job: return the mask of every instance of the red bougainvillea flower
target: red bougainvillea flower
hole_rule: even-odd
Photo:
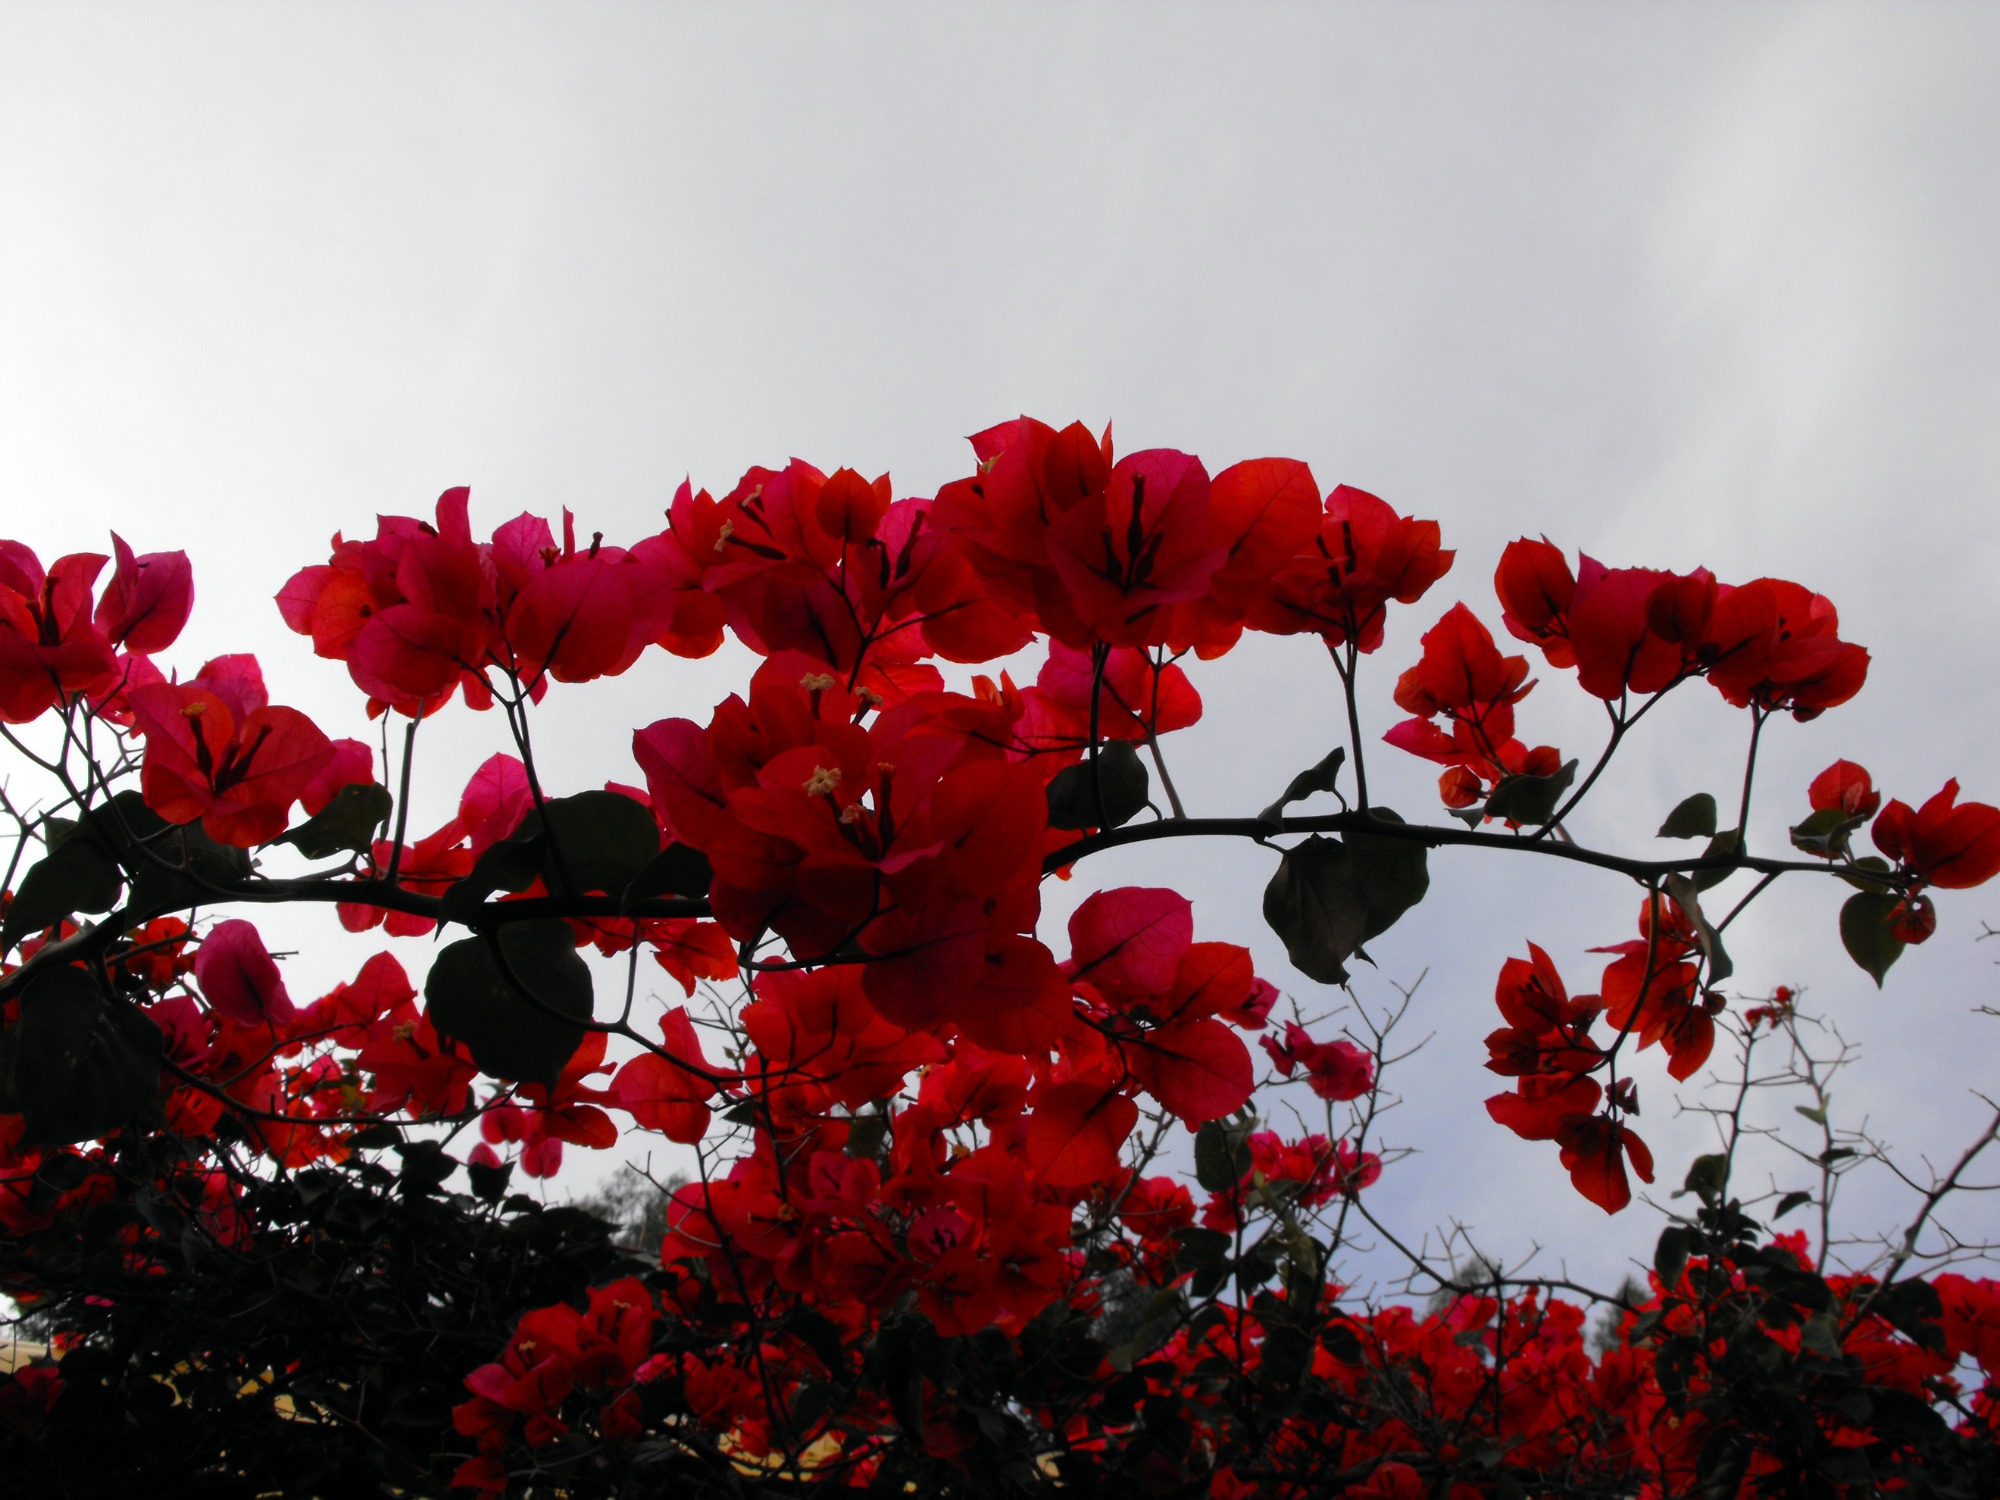
[[[1374,1058],[1364,1049],[1351,1041],[1316,1042],[1297,1022],[1287,1023],[1283,1042],[1266,1035],[1259,1042],[1283,1076],[1289,1078],[1297,1068],[1304,1067],[1311,1092],[1321,1098],[1337,1102],[1356,1099],[1370,1090],[1374,1080]]]
[[[151,654],[167,649],[177,639],[191,612],[194,597],[191,566],[184,551],[135,555],[123,539],[113,532],[115,573],[98,602],[94,617],[95,627],[111,644],[134,653]]]
[[[1350,486],[1339,486],[1327,498],[1317,538],[1281,566],[1244,601],[1251,628],[1273,633],[1319,633],[1330,646],[1350,643],[1367,653],[1381,646],[1388,602],[1414,603],[1451,567],[1455,553],[1441,548],[1438,523],[1402,517],[1378,497]]]
[[[1957,804],[1958,783],[1954,778],[1916,811],[1897,799],[1883,805],[1870,830],[1873,841],[1884,854],[1898,861],[1905,872],[1927,884],[1946,889],[1968,888],[1984,883],[2000,871],[2000,809],[1981,803]]]
[[[1552,668],[1575,666],[1577,659],[1568,639],[1568,613],[1578,584],[1561,551],[1545,538],[1537,540],[1522,538],[1505,547],[1495,575],[1495,591],[1503,606],[1503,626],[1518,639],[1540,646]]]
[[[1702,568],[1686,575],[1641,568],[1608,569],[1589,556],[1581,556],[1574,594],[1563,621],[1578,670],[1579,685],[1595,696],[1611,701],[1627,693],[1652,694],[1666,689],[1696,669],[1702,648],[1702,634],[1719,589],[1712,575]]]
[[[1228,555],[1210,540],[1209,477],[1198,459],[1177,451],[1160,449],[1131,453],[1116,463],[1101,488],[1094,487],[1050,518],[1048,547],[1052,567],[1067,590],[1072,612],[1097,642],[1148,647],[1166,642],[1171,618],[1165,607],[1200,598]]]
[[[1425,719],[1445,714],[1483,723],[1493,709],[1515,704],[1531,690],[1524,656],[1501,656],[1487,628],[1462,603],[1455,605],[1422,639],[1423,657],[1401,675],[1395,691],[1395,703],[1406,711]],[[1497,728],[1496,739],[1511,733],[1510,715],[1507,728]]]
[[[1488,629],[1462,604],[1456,605],[1423,637],[1422,659],[1399,677],[1394,701],[1415,716],[1394,726],[1383,735],[1386,742],[1450,768],[1440,778],[1440,796],[1448,807],[1468,808],[1484,801],[1493,785],[1511,775],[1547,776],[1561,768],[1560,752],[1550,745],[1530,749],[1513,736],[1513,706],[1532,689],[1524,656],[1501,656]],[[1444,726],[1432,721],[1442,715]]]
[[[1631,1188],[1626,1172],[1626,1160],[1642,1182],[1650,1183],[1654,1176],[1652,1156],[1643,1141],[1621,1122],[1610,1117],[1593,1115],[1567,1118],[1557,1132],[1561,1160],[1579,1194],[1611,1214],[1619,1211],[1631,1201]]]
[[[1294,459],[1264,458],[1235,463],[1213,477],[1208,496],[1209,541],[1225,558],[1214,574],[1204,597],[1174,606],[1169,638],[1175,651],[1193,649],[1202,660],[1214,659],[1229,650],[1240,636],[1245,617],[1273,573],[1296,556],[1311,549],[1322,522],[1320,493],[1308,466]]]
[[[201,821],[205,833],[218,842],[246,847],[274,840],[286,828],[291,807],[335,756],[328,737],[299,710],[261,705],[261,680],[254,697],[247,697],[228,679],[202,677],[187,685],[163,684],[133,689],[129,697],[135,724],[147,743],[140,784],[147,805],[170,823]]]
[[[1880,793],[1873,787],[1869,773],[1858,764],[1842,759],[1835,762],[1813,779],[1808,788],[1809,804],[1815,812],[1837,810],[1846,817],[1868,818],[1876,812],[1881,803]]]
[[[705,1058],[697,1034],[684,1008],[674,1007],[661,1018],[664,1056],[648,1051],[622,1065],[608,1091],[642,1128],[659,1130],[670,1139],[687,1145],[701,1141],[712,1118],[708,1102],[716,1092],[720,1075]]]
[[[14,541],[0,541],[0,718],[11,723],[30,723],[65,694],[84,694],[108,688],[116,682],[116,655],[113,643],[93,624],[91,588],[106,559],[98,553],[63,556],[45,574],[33,551]]]
[[[298,1014],[288,994],[280,972],[252,922],[234,919],[218,923],[203,939],[194,962],[195,979],[212,1009],[237,1025],[290,1025]]]
[[[1788,708],[1796,719],[1807,720],[1852,698],[1865,682],[1870,657],[1864,648],[1839,640],[1837,612],[1831,602],[1793,582],[1761,579],[1720,593],[1700,641],[1699,654],[1710,681],[1734,707],[1755,706],[1770,711]]]

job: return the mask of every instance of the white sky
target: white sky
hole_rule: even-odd
[[[751,463],[850,464],[924,494],[968,467],[962,436],[1017,413],[1116,422],[1122,447],[1183,446],[1210,464],[1280,452],[1442,523],[1460,565],[1372,662],[1371,734],[1418,634],[1457,596],[1497,624],[1487,579],[1506,539],[1537,532],[1610,561],[1794,577],[1830,595],[1876,664],[1864,696],[1810,726],[1773,725],[1754,837],[1777,845],[1813,771],[1845,754],[1913,802],[1956,772],[1970,797],[1999,802],[2000,642],[1993,586],[2000,555],[1999,10],[1969,6],[837,6],[179,5],[0,8],[0,529],[52,556],[122,532],[141,549],[188,545],[202,602],[174,661],[255,648],[279,697],[357,734],[358,694],[280,625],[268,596],[328,540],[470,482],[476,525],[567,504],[615,541],[642,535],[684,473],[719,491]],[[1456,1215],[1499,1254],[1561,1244],[1575,1269],[1610,1279],[1658,1228],[1644,1208],[1609,1222],[1567,1190],[1550,1146],[1519,1143],[1484,1119],[1493,972],[1534,936],[1589,990],[1587,946],[1629,935],[1633,892],[1476,856],[1435,860],[1434,898],[1375,948],[1387,978],[1425,980],[1416,1024],[1437,1038],[1405,1071],[1395,1137],[1420,1149],[1374,1195],[1409,1234]],[[1995,1079],[1993,944],[1972,944],[1993,894],[1944,898],[1940,933],[1875,991],[1831,946],[1836,892],[1800,890],[1736,929],[1742,987],[1799,982],[1871,1054],[1839,1099],[1904,1150],[1950,1158],[1984,1116],[1965,1088]],[[1332,741],[1334,684],[1315,648],[1293,640],[1197,672],[1209,719],[1169,753],[1196,811],[1254,810]],[[740,680],[741,660],[655,661],[615,685],[558,691],[542,719],[552,761],[578,785],[633,777],[626,731],[670,712],[700,717]],[[1699,687],[1643,736],[1579,831],[1638,842],[1686,792],[1734,786],[1746,726]],[[1187,845],[1090,870],[1094,884],[1176,882],[1196,897],[1198,935],[1252,942],[1265,972],[1321,1007],[1255,918],[1269,855]],[[428,829],[500,726],[455,709],[426,741]],[[1593,754],[1596,708],[1554,680],[1524,706],[1524,734]],[[1643,1126],[1675,1183],[1700,1139],[1648,1054]],[[1408,814],[1430,809],[1430,772],[1381,748],[1373,775]],[[320,944],[291,962],[301,998],[353,969],[361,954]],[[1855,1227],[1906,1211],[1885,1183]],[[1972,1204],[1957,1227],[2000,1234],[2000,1212]]]

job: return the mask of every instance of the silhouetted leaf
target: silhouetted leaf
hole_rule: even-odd
[[[1741,831],[1733,829],[1716,834],[1704,850],[1703,857],[1732,856],[1741,852]],[[1727,867],[1694,871],[1690,878],[1696,892],[1704,892],[1728,879],[1735,871]]]
[[[54,847],[51,853],[27,870],[0,926],[0,952],[10,948],[24,936],[37,933],[79,912],[106,913],[116,904],[124,880],[116,863],[92,837],[70,837]]]
[[[1067,830],[1122,826],[1147,806],[1150,788],[1150,776],[1135,747],[1127,741],[1109,741],[1100,746],[1096,761],[1096,778],[1089,758],[1056,774],[1047,788],[1050,827]],[[1096,789],[1097,779],[1102,781],[1103,799],[1101,811]]]
[[[1364,939],[1369,917],[1367,896],[1350,850],[1338,840],[1316,835],[1284,853],[1263,897],[1264,919],[1285,943],[1291,963],[1310,978],[1325,984],[1342,984],[1349,978],[1344,964]]]
[[[1501,819],[1525,826],[1538,826],[1549,822],[1576,775],[1579,763],[1574,758],[1561,766],[1558,771],[1546,776],[1512,775],[1502,778],[1487,801],[1484,811],[1485,817]]]
[[[1800,851],[1821,856],[1834,855],[1846,850],[1851,834],[1866,822],[1867,818],[1851,816],[1838,806],[1817,810],[1801,823],[1789,829],[1790,842]]]
[[[559,918],[512,924],[447,945],[438,955],[424,984],[429,1014],[436,1031],[464,1043],[481,1070],[500,1078],[553,1084],[581,1042],[593,1007],[589,968],[575,950],[571,929]]]
[[[1283,794],[1258,814],[1259,821],[1276,826],[1281,822],[1285,807],[1316,792],[1336,792],[1337,774],[1344,763],[1347,754],[1345,746],[1337,746],[1313,766],[1293,777]]]
[[[1677,874],[1669,874],[1665,882],[1667,892],[1689,921],[1701,950],[1708,962],[1707,982],[1711,985],[1720,983],[1733,973],[1733,963],[1723,946],[1719,933],[1712,927],[1702,910],[1694,884],[1687,877]]]
[[[162,1049],[161,1031],[150,1018],[121,1001],[107,998],[92,975],[76,967],[49,968],[29,982],[21,998],[14,1084],[23,1119],[25,1141],[30,1144],[67,1144],[96,1138],[132,1120],[152,1101],[157,1091]]]
[[[689,845],[675,842],[662,850],[635,876],[623,893],[623,902],[627,907],[637,902],[665,895],[674,895],[697,899],[707,898],[713,877],[712,867],[706,855]]]
[[[373,782],[343,785],[317,814],[272,842],[292,845],[308,859],[323,859],[344,851],[365,851],[371,847],[377,832],[388,820],[393,809],[393,798],[386,787]]]
[[[1842,943],[1851,958],[1881,986],[1887,971],[1898,959],[1906,945],[1891,932],[1888,919],[1899,904],[1899,898],[1891,892],[1870,891],[1854,894],[1841,907],[1839,927]]]
[[[1712,837],[1717,829],[1717,805],[1714,796],[1706,792],[1694,794],[1685,799],[1672,810],[1658,830],[1658,836],[1664,838]]]
[[[1350,833],[1346,842],[1361,887],[1365,908],[1361,939],[1362,943],[1384,932],[1424,898],[1428,890],[1427,845],[1413,839],[1402,839],[1358,831]],[[1389,808],[1377,806],[1368,810],[1371,816],[1382,821],[1400,824],[1403,820]]]

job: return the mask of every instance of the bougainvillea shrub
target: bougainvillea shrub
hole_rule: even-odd
[[[1922,1211],[1864,1270],[1829,1259],[1834,1190],[1856,1139],[1828,1118],[1830,1057],[1793,990],[1740,994],[1725,940],[1736,917],[1780,879],[1819,890],[1824,938],[1876,981],[1941,921],[1933,898],[2000,873],[2000,810],[1945,787],[1890,797],[1846,757],[1800,787],[1755,778],[1766,726],[1841,710],[1871,671],[1829,600],[1791,581],[1614,566],[1526,537],[1470,573],[1432,523],[1284,458],[1205,463],[1023,418],[974,436],[971,473],[922,498],[848,469],[754,468],[721,497],[683,485],[656,533],[613,543],[563,513],[476,526],[466,489],[306,561],[275,596],[283,623],[353,680],[353,713],[336,725],[275,701],[255,654],[172,662],[197,575],[183,551],[59,557],[0,541],[0,719],[17,758],[0,984],[0,1284],[26,1319],[0,1405],[7,1470],[62,1493],[915,1494],[1099,1493],[1213,1497],[1996,1494],[2000,1295],[1982,1246],[1928,1232],[1940,1202],[1971,1187],[2000,1120],[1916,1186]],[[1378,1119],[1412,993],[1335,1026],[1280,995],[1333,995],[1382,932],[1427,918],[1431,864],[1467,848],[1588,867],[1634,893],[1623,930],[1551,934],[1491,955],[1490,1128],[1544,1144],[1546,1172],[1610,1215],[1647,1188],[1666,1213],[1646,1282],[1601,1289],[1402,1247],[1372,1207],[1398,1177]],[[1172,734],[1200,720],[1199,675],[1251,633],[1319,637],[1350,735],[1231,817],[1189,817],[1167,768]],[[1630,732],[1670,694],[1713,691],[1743,718],[1742,783],[1692,795],[1616,849],[1581,845],[1567,824]],[[614,728],[630,758],[605,786],[547,785],[533,753],[538,715],[592,713],[586,687],[656,651],[701,658],[729,637],[755,653],[749,680],[705,715]],[[650,1241],[518,1191],[586,1152],[650,1134],[693,1150],[699,1173],[661,1187]],[[1220,838],[1269,850],[1263,912],[1290,964],[1266,974],[1170,884],[1176,859]],[[1821,1135],[1817,1190],[1746,1199],[1735,1178],[1744,1096],[1777,1082]],[[483,716],[493,747],[436,830],[409,825],[422,725],[444,713]],[[1715,1154],[1656,1160],[1639,1107],[1708,1075],[1743,1079]],[[288,906],[354,959],[327,994],[292,994],[259,916]],[[1522,703],[1573,682],[1607,717],[1601,746],[1537,744]],[[1409,1256],[1411,1299],[1365,1296],[1343,1282],[1344,1252],[1363,1226]],[[1434,763],[1436,805],[1391,810],[1368,787],[1384,755]],[[1092,856],[1143,842],[1164,884],[1095,888]],[[1429,619],[1415,661],[1375,664],[1394,610]],[[1793,824],[1784,847],[1748,842],[1753,791]],[[422,973],[370,943],[377,934],[430,938]],[[1050,879],[1083,892],[1063,929],[1043,917]],[[1375,740],[1359,724],[1383,697],[1403,716]],[[1866,724],[1845,723],[1828,753],[1862,753]],[[1554,935],[1591,945],[1587,962],[1551,956]]]

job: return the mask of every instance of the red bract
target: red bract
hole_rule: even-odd
[[[1084,980],[1102,992],[1127,998],[1163,993],[1174,984],[1182,960],[1192,947],[1192,907],[1187,898],[1171,890],[1128,887],[1094,894],[1070,918],[1071,959],[1066,969],[1072,980]]]
[[[30,723],[64,696],[89,694],[116,683],[116,661],[113,644],[93,623],[91,589],[106,559],[97,553],[63,556],[45,574],[33,551],[13,541],[0,541],[0,718],[10,723]]]
[[[1137,741],[1190,726],[1201,718],[1202,701],[1183,669],[1171,663],[1158,664],[1136,648],[1118,647],[1109,651],[1099,686],[1096,724],[1100,738]],[[1051,642],[1048,659],[1039,672],[1034,687],[1024,690],[1017,732],[1022,741],[1037,748],[1072,752],[1089,744],[1093,671],[1090,653]]]
[[[1119,1045],[1125,1064],[1143,1089],[1190,1127],[1233,1114],[1247,1102],[1254,1091],[1255,1079],[1251,1058],[1242,1041],[1219,1020],[1201,1019],[1153,1028],[1126,1036]]]
[[[276,965],[253,924],[242,920],[227,920],[216,925],[201,942],[194,965],[195,978],[211,1007],[226,1019],[241,1025],[290,1025],[298,1016]]]
[[[1374,1082],[1374,1058],[1364,1049],[1346,1039],[1325,1043],[1315,1042],[1303,1027],[1289,1022],[1282,1042],[1266,1035],[1259,1042],[1283,1077],[1290,1078],[1298,1067],[1305,1070],[1309,1087],[1317,1097],[1337,1102],[1355,1099],[1368,1092]]]
[[[1192,649],[1205,661],[1221,655],[1235,644],[1247,616],[1272,573],[1311,546],[1322,521],[1319,491],[1308,466],[1294,459],[1268,458],[1237,462],[1214,476],[1208,493],[1209,543],[1225,555],[1210,581],[1207,596],[1175,606],[1169,638],[1175,650]]]
[[[1685,576],[1644,568],[1608,569],[1589,556],[1581,556],[1575,590],[1565,617],[1569,644],[1577,665],[1579,685],[1593,695],[1610,701],[1631,693],[1648,694],[1662,691],[1693,671],[1700,657],[1703,627],[1716,594],[1716,583],[1704,569]]]
[[[439,497],[435,525],[407,517],[381,517],[373,542],[348,542],[336,535],[331,562],[299,571],[277,597],[290,628],[312,637],[317,655],[345,661],[354,680],[375,702],[414,716],[433,712],[461,688],[475,709],[491,705],[487,669],[497,667],[538,698],[549,677],[573,683],[624,670],[652,640],[669,636],[675,608],[675,578],[654,549],[643,555],[603,544],[600,536],[579,549],[572,519],[565,510],[560,546],[546,521],[526,514],[501,527],[486,545],[473,542],[468,521],[469,490],[456,488]]]
[[[1847,817],[1866,818],[1874,815],[1881,803],[1881,798],[1865,768],[1843,759],[1835,762],[1813,779],[1808,788],[1809,805],[1816,811],[1838,811]]]
[[[1544,538],[1538,541],[1523,538],[1507,545],[1495,574],[1495,590],[1503,606],[1503,625],[1516,638],[1541,647],[1551,667],[1575,666],[1576,656],[1569,643],[1567,615],[1578,584],[1560,550]]]
[[[111,644],[134,653],[154,654],[174,644],[187,620],[193,604],[192,570],[186,554],[180,551],[135,556],[128,544],[114,532],[112,536],[116,568],[95,609],[94,626]]]
[[[1480,724],[1496,740],[1511,732],[1511,714],[1502,718],[1493,711],[1516,703],[1531,690],[1525,657],[1500,655],[1489,632],[1462,604],[1454,606],[1422,639],[1423,657],[1398,679],[1394,701],[1406,711],[1425,719],[1443,714]]]
[[[1932,886],[1949,889],[1967,888],[1984,883],[2000,871],[2000,809],[1981,803],[1957,804],[1958,784],[1954,778],[1916,811],[1897,799],[1884,805],[1870,829],[1872,839],[1883,853],[1898,861],[1907,873]]]
[[[1251,627],[1278,634],[1317,633],[1331,646],[1351,643],[1365,653],[1381,645],[1388,602],[1414,603],[1450,568],[1455,553],[1441,548],[1438,523],[1401,517],[1375,495],[1343,485],[1328,495],[1316,538],[1273,572],[1244,603]]]
[[[643,1128],[659,1130],[671,1139],[688,1145],[700,1141],[708,1129],[711,1113],[707,1102],[716,1093],[719,1074],[704,1056],[698,1037],[684,1009],[676,1007],[662,1016],[663,1053],[646,1052],[623,1065],[613,1082],[609,1093]]]
[[[1790,709],[1796,719],[1807,720],[1854,697],[1865,681],[1869,660],[1866,649],[1838,640],[1838,617],[1832,602],[1791,582],[1761,578],[1741,587],[1722,590],[1700,642],[1700,657],[1711,683],[1736,707],[1753,705],[1766,710]]]
[[[1111,1087],[1083,1081],[1058,1084],[1035,1093],[1027,1137],[1027,1159],[1049,1183],[1059,1186],[1079,1186],[1108,1179],[1119,1170],[1119,1151],[1138,1119],[1138,1106]]]
[[[240,713],[244,700],[220,680],[211,687],[163,684],[133,690],[129,696],[136,726],[147,742],[141,783],[147,805],[170,823],[201,821],[205,833],[218,842],[243,847],[268,842],[286,829],[291,807],[335,756],[332,744],[313,722],[294,708],[258,706]]]
[[[1070,608],[1093,640],[1140,647],[1165,643],[1171,620],[1167,607],[1200,598],[1228,555],[1210,538],[1208,476],[1197,458],[1170,450],[1153,450],[1127,455],[1113,467],[1103,488],[1092,487],[1049,519],[1049,556],[1055,572],[1068,592]]]
[[[1579,1194],[1611,1214],[1630,1203],[1631,1192],[1626,1170],[1627,1159],[1642,1182],[1651,1183],[1654,1174],[1651,1153],[1640,1138],[1622,1123],[1607,1116],[1571,1116],[1557,1130],[1562,1162]]]
[[[894,1096],[912,1070],[944,1061],[949,1053],[933,1036],[908,1031],[882,1018],[864,997],[859,969],[843,967],[814,972],[759,975],[755,983],[756,999],[741,1011],[741,1023],[764,1065],[758,1079],[768,1106],[787,1115],[823,1113],[831,1102],[856,1110],[874,1099]]]

